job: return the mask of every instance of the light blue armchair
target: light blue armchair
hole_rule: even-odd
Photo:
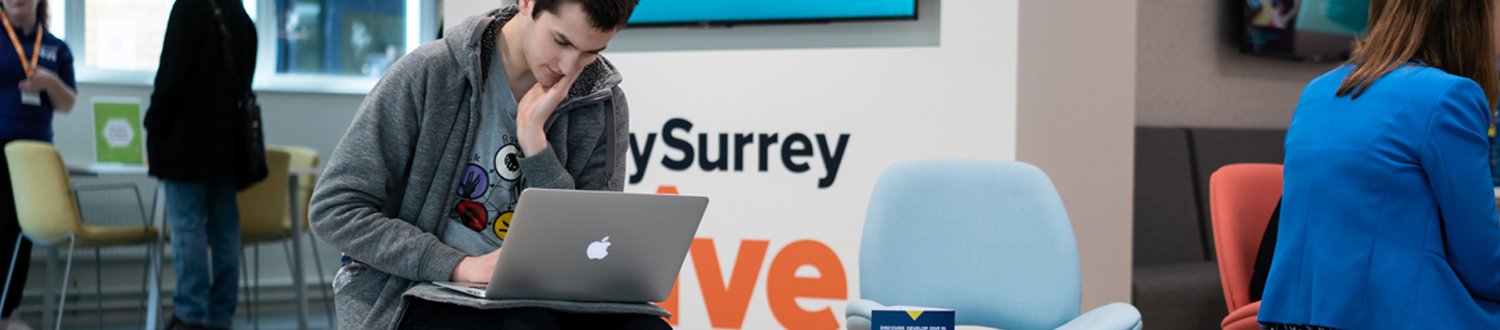
[[[871,310],[886,305],[924,306],[955,309],[957,323],[1014,330],[1039,329],[1141,329],[1140,313],[1130,304],[1113,303],[1079,316],[1081,294],[1080,265],[1073,232],[1061,199],[1045,173],[1032,165],[1017,162],[970,160],[933,160],[899,163],[886,170],[875,187],[869,206],[861,244],[859,268],[860,300],[851,301],[846,311],[848,329],[869,329]]]

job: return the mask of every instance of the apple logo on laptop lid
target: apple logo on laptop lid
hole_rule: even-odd
[[[602,240],[593,242],[588,245],[586,253],[589,260],[601,260],[608,256],[608,249],[612,244],[609,240],[609,236],[605,236]]]

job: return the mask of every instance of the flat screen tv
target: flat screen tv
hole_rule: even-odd
[[[631,26],[665,26],[678,25],[727,26],[739,24],[794,23],[856,20],[915,19],[917,14],[916,0],[644,0],[639,2],[629,22]]]
[[[1308,61],[1327,62],[1347,59],[1355,39],[1366,31],[1370,0],[1240,0],[1244,4],[1243,31],[1241,46],[1241,52]]]

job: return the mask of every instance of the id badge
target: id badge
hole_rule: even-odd
[[[26,105],[35,106],[41,106],[42,100],[40,92],[28,92],[22,91],[21,96],[21,100],[22,104]]]

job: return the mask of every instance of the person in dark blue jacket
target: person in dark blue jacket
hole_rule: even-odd
[[[55,112],[69,113],[75,102],[74,58],[67,44],[53,35],[48,23],[48,0],[4,0],[0,5],[4,9],[0,18],[6,41],[0,41],[0,146],[16,140],[34,140],[51,142],[53,138],[52,119]],[[15,262],[15,278],[11,281],[9,293],[0,309],[0,328],[21,328],[25,326],[12,316],[21,299],[30,263],[31,242],[23,239],[19,246],[13,242],[20,233],[6,156],[0,151],[0,257],[0,265],[10,265],[14,250],[19,247]]]
[[[1494,62],[1491,0],[1373,0],[1368,35],[1359,40],[1350,62],[1312,81],[1303,92],[1285,140],[1284,187],[1278,239],[1258,318],[1269,329],[1500,329],[1500,224],[1490,178],[1486,137],[1491,109],[1500,88]]]

